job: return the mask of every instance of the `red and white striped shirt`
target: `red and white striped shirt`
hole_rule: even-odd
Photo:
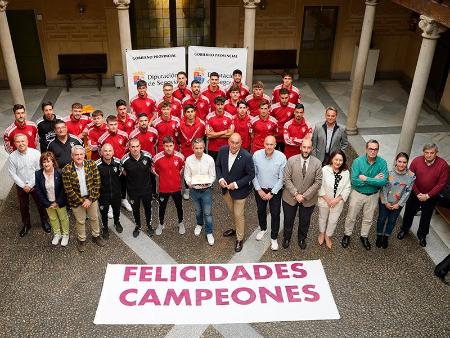
[[[200,118],[201,120],[206,121],[206,117],[210,112],[210,103],[209,99],[205,96],[200,94],[196,100],[192,95],[188,96],[187,96],[183,99],[182,104],[183,108],[187,105],[192,105],[195,107],[196,117]]]
[[[225,112],[219,116],[216,112],[211,112],[206,119],[206,128],[211,129],[216,132],[224,131],[228,129],[233,129],[233,121],[232,123],[233,117],[229,113]],[[218,152],[219,148],[227,144],[229,138],[225,137],[219,137],[217,138],[210,138],[208,141],[208,150]]]
[[[165,102],[169,102],[171,105],[171,115],[176,117],[181,118],[183,109],[182,110],[182,106],[181,101],[176,98],[172,96],[169,101],[164,97],[157,102],[156,107],[158,114],[158,116],[161,116],[161,112],[162,104]]]
[[[300,154],[300,146],[305,138],[311,138],[312,132],[313,131],[311,125],[303,118],[299,123],[294,118],[284,124],[284,130],[285,154],[287,158],[289,158],[295,155]]]
[[[184,157],[186,158],[193,153],[192,145],[192,141],[197,138],[203,138],[205,134],[205,122],[200,119],[196,117],[193,124],[188,124],[186,119],[181,120],[179,129],[180,131],[180,135],[181,151]]]
[[[153,123],[153,127],[157,130],[158,134],[157,148],[157,152],[161,152],[163,149],[163,139],[167,136],[172,136],[176,145],[178,136],[180,123],[180,118],[171,115],[169,119],[165,120],[160,117],[156,118]]]
[[[90,128],[93,124],[91,118],[85,115],[81,115],[81,116],[78,120],[74,118],[72,114],[71,114],[63,119],[66,124],[68,133],[76,136],[79,137],[82,132],[85,128]]]
[[[150,126],[145,130],[140,129],[142,128],[137,128],[132,131],[129,135],[130,141],[133,137],[139,140],[141,147],[141,149],[145,151],[150,153],[153,158],[155,154],[155,148],[158,141],[158,131],[154,128]]]
[[[192,93],[191,89],[187,86],[181,87],[178,85],[173,88],[173,92],[172,95],[180,101],[183,101],[184,98],[188,96],[192,95]]]
[[[245,100],[247,96],[248,96],[250,92],[249,87],[244,84],[241,81],[239,84],[240,91],[239,100]],[[235,82],[233,82],[227,87],[226,92],[226,96],[229,100],[230,96],[231,87],[235,85]]]
[[[91,160],[96,160],[100,158],[100,156],[98,150],[98,141],[101,135],[103,135],[107,129],[106,123],[104,123],[100,126],[93,125],[88,131],[88,143],[89,147],[91,150]]]
[[[127,113],[124,121],[121,120],[118,114],[117,116],[118,128],[123,131],[127,133],[128,135],[135,129],[136,125],[136,118],[134,115]]]
[[[288,88],[289,92],[289,102],[293,103],[294,104],[299,103],[301,102],[301,98],[299,89],[291,84],[290,88]],[[280,85],[276,86],[273,91],[272,94],[272,102],[275,103],[280,102],[280,95],[279,93],[283,86],[281,83]]]
[[[107,143],[111,144],[114,150],[114,156],[118,158],[122,158],[125,154],[127,151],[128,134],[121,130],[118,130],[117,133],[112,133],[108,130],[102,134],[99,138],[98,143],[100,147]]]
[[[155,99],[148,95],[149,94],[144,94],[146,95],[142,98],[138,95],[134,96],[130,101],[130,105],[131,111],[136,117],[141,113],[145,113],[151,122],[154,117],[154,115],[156,110],[155,103],[156,103]]]
[[[253,139],[251,152],[253,153],[259,150],[264,148],[264,141],[266,137],[270,135],[275,136],[277,132],[277,120],[273,117],[269,115],[265,120],[260,116],[256,116],[252,118],[250,122],[251,126],[251,132],[253,135]]]
[[[16,122],[12,123],[5,131],[3,136],[5,149],[9,154],[16,150],[14,142],[14,138],[16,134],[23,134],[27,136],[28,142],[28,147],[32,148],[37,149],[38,139],[37,141],[38,133],[37,127],[34,122],[30,121],[26,121],[22,126]]]
[[[175,151],[170,155],[162,151],[155,155],[153,162],[153,169],[155,174],[159,176],[159,193],[171,193],[181,191],[181,172],[184,166],[184,156],[179,152]]]
[[[256,95],[251,94],[246,97],[246,101],[248,105],[249,110],[249,114],[252,116],[258,116],[260,112],[260,110],[259,112],[261,102],[265,101],[270,105],[271,100],[269,96],[265,94],[264,94],[260,97],[254,96]]]
[[[284,138],[283,134],[284,128],[285,123],[293,118],[293,113],[295,110],[295,104],[288,102],[288,104],[284,106],[282,105],[278,102],[278,103],[272,105],[270,109],[270,115],[277,119],[278,125],[278,131],[276,137],[276,141],[279,142],[284,142]]]

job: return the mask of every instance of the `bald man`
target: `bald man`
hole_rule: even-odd
[[[322,164],[320,160],[311,155],[312,149],[312,141],[305,138],[300,146],[300,154],[290,157],[287,162],[284,175],[284,181],[285,187],[282,196],[282,203],[284,215],[284,233],[283,248],[287,249],[289,246],[297,210],[299,210],[298,243],[302,250],[306,249],[306,240],[312,214],[318,198],[318,192],[321,186],[322,180]]]
[[[244,211],[246,199],[252,190],[252,181],[255,176],[255,170],[251,154],[246,150],[241,148],[242,142],[241,136],[237,133],[233,133],[228,140],[228,145],[223,146],[219,149],[216,164],[216,175],[224,196],[224,200],[229,210],[233,217],[233,222],[236,228],[227,230],[222,234],[227,237],[236,235],[235,252],[239,252],[242,250],[245,227]]]

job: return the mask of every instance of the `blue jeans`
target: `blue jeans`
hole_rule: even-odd
[[[399,209],[391,210],[389,209],[383,204],[379,200],[379,213],[377,223],[377,235],[382,235],[389,236],[391,235],[395,225],[398,217],[401,211],[402,207],[397,208]],[[384,231],[384,226],[386,222],[386,218],[387,220],[386,228]]]
[[[194,203],[195,207],[196,219],[197,225],[201,225],[203,226],[206,222],[205,233],[210,235],[213,231],[212,216],[212,188],[209,188],[205,190],[192,189],[190,190],[192,199]]]

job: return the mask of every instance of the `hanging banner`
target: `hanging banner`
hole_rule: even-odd
[[[177,84],[176,75],[179,71],[186,71],[186,56],[184,47],[177,47],[175,48],[149,49],[143,50],[127,50],[126,54],[128,81],[129,98],[133,98],[137,93],[136,84],[138,80],[144,80],[148,83],[148,88],[147,92],[157,101],[163,96],[162,87],[165,82],[171,82],[174,86]]]
[[[247,54],[247,48],[225,48],[213,47],[191,46],[188,49],[188,77],[189,81],[196,80],[200,81],[202,89],[208,86],[209,74],[216,71],[219,75],[220,87],[225,90],[231,83],[233,81],[232,74],[235,69],[240,69],[242,72],[242,83],[245,84],[246,76]]]
[[[94,322],[96,324],[210,324],[285,321],[340,319],[339,314],[320,260],[267,263],[227,264],[157,265],[108,265],[101,295]]]

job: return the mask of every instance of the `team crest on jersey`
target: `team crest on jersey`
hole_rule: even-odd
[[[146,105],[147,107],[150,106],[150,102],[146,102]]]
[[[204,106],[204,104],[202,103],[200,103],[197,105],[201,108],[205,107]]]
[[[113,168],[114,172],[117,172],[118,168],[117,170],[117,167],[115,167]]]
[[[28,131],[28,135],[31,136],[32,136],[32,132],[30,131]]]
[[[227,121],[223,121],[223,123],[226,127],[227,124]]]
[[[178,160],[174,160],[174,163],[177,167],[179,162]]]
[[[172,129],[176,129],[176,127],[173,123],[172,128]]]
[[[121,144],[123,143],[123,140],[120,140],[118,141],[120,145]]]
[[[143,161],[144,166],[145,164],[146,166],[148,162],[145,158]]]
[[[102,206],[101,204],[99,207],[100,210],[103,210],[104,208],[103,204]]]
[[[173,110],[176,110],[177,109],[177,105],[175,104],[173,104],[172,107]]]
[[[75,146],[75,143],[74,142],[70,142],[71,147]]]
[[[271,125],[267,125],[267,129],[270,130],[271,129]]]

